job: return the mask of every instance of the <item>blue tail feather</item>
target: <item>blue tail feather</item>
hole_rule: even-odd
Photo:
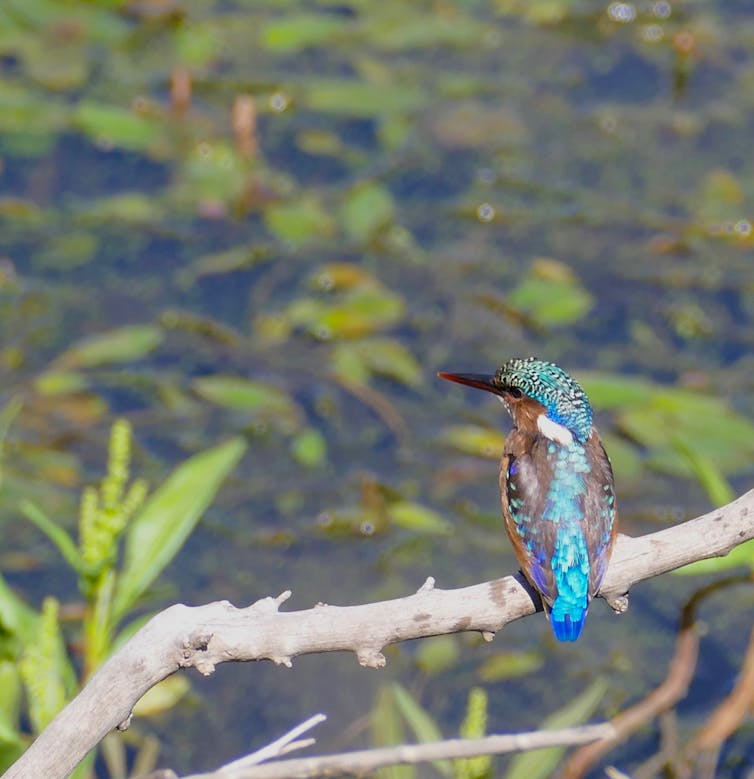
[[[551,625],[555,636],[559,641],[575,641],[580,637],[587,615],[587,604],[576,604],[560,596],[555,599],[551,609],[550,616]]]

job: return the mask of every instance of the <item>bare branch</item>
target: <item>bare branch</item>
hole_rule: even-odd
[[[307,739],[299,741],[294,740],[300,735],[326,720],[326,716],[322,713],[314,715],[279,738],[253,753],[224,766],[216,773],[218,777],[234,777],[240,772],[265,761],[281,756],[294,750],[303,748],[314,743],[314,739]]]
[[[539,731],[516,734],[494,735],[478,739],[453,739],[430,743],[379,748],[355,751],[332,755],[282,760],[262,765],[250,766],[228,773],[227,766],[215,772],[192,775],[184,779],[309,779],[313,777],[337,777],[347,775],[363,775],[385,766],[474,757],[481,755],[499,754],[558,746],[568,746],[587,743],[612,736],[613,730],[609,724],[599,724],[548,731]]]
[[[299,654],[346,650],[354,652],[362,665],[378,669],[386,663],[381,651],[388,644],[410,639],[466,631],[480,631],[488,640],[506,624],[541,609],[539,598],[530,589],[521,574],[454,590],[437,589],[430,578],[416,594],[394,600],[347,607],[319,605],[305,611],[279,612],[279,607],[291,594],[265,598],[241,610],[226,601],[195,607],[175,605],[156,615],[94,673],[80,694],[57,716],[17,762],[6,773],[3,779],[65,778],[82,759],[115,726],[127,727],[133,706],[149,688],[181,668],[195,667],[201,673],[210,675],[219,662],[268,659],[288,667]],[[601,593],[619,611],[628,604],[624,596],[633,584],[701,559],[724,555],[734,547],[754,537],[754,489],[727,506],[671,528],[637,538],[619,537]]]

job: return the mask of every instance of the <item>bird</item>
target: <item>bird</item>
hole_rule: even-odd
[[[593,423],[593,412],[584,389],[558,365],[533,357],[508,359],[493,375],[439,372],[441,378],[493,393],[499,398],[513,419],[513,429],[505,439],[499,477],[504,525],[524,575],[540,596],[555,637],[560,641],[576,641],[582,633],[591,599],[597,594],[607,569],[618,528],[613,470],[609,459]]]

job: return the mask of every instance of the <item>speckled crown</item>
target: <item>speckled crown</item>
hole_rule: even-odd
[[[512,359],[503,364],[495,374],[495,382],[501,389],[516,388],[545,407],[547,416],[551,420],[569,429],[583,443],[590,435],[592,424],[592,409],[584,390],[573,378],[557,365],[533,357]]]

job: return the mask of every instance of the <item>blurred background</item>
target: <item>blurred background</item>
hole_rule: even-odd
[[[0,304],[3,443],[0,568],[7,585],[37,611],[50,593],[72,611],[81,597],[75,576],[52,543],[18,509],[28,499],[75,537],[81,489],[103,478],[111,423],[125,417],[133,428],[133,473],[156,485],[183,459],[239,434],[250,446],[141,610],[226,598],[241,606],[291,588],[287,609],[306,609],[318,601],[346,605],[410,594],[431,574],[446,589],[512,574],[517,567],[500,522],[497,462],[509,421],[495,399],[439,381],[436,370],[490,372],[509,357],[534,355],[557,362],[584,383],[614,467],[623,532],[640,535],[703,513],[747,489],[754,471],[754,155],[754,16],[748,2],[579,2],[575,0],[132,0],[5,0],[0,7]],[[711,575],[665,577],[636,586],[624,617],[597,601],[577,645],[556,645],[542,614],[509,625],[489,644],[466,634],[392,647],[383,672],[362,670],[352,655],[300,657],[290,671],[267,664],[221,666],[209,680],[193,674],[181,703],[134,723],[129,761],[144,737],[159,745],[159,764],[183,772],[207,770],[266,742],[318,710],[330,716],[317,735],[319,752],[416,737],[401,707],[421,706],[445,737],[458,734],[472,687],[485,689],[490,733],[537,728],[550,714],[582,699],[581,719],[602,720],[646,695],[663,679],[673,653],[679,609]],[[701,726],[736,681],[754,611],[751,586],[725,589],[700,608],[706,631],[689,696],[677,707],[675,725],[683,740]],[[649,725],[608,759],[631,772],[661,748],[659,730]],[[752,723],[727,743],[717,775],[737,778],[754,762]],[[63,629],[75,656],[76,621]],[[501,758],[490,775],[514,770]]]

